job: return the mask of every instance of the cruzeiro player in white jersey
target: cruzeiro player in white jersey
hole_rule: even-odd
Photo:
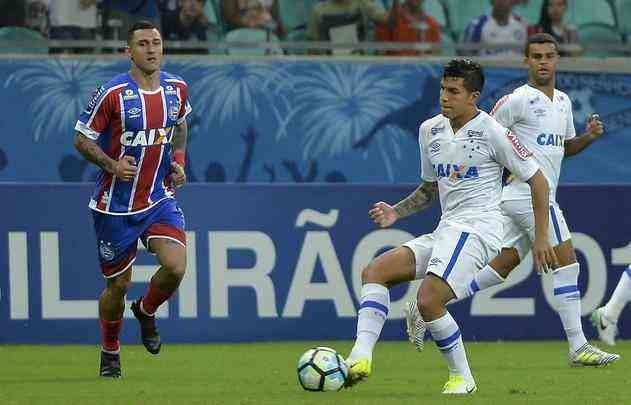
[[[528,84],[522,86],[499,100],[491,113],[498,122],[512,131],[523,145],[528,149],[541,167],[550,186],[550,236],[560,267],[551,269],[556,309],[563,325],[569,344],[569,361],[571,366],[604,366],[619,359],[618,355],[604,352],[588,343],[582,330],[581,317],[580,292],[577,285],[579,269],[567,224],[555,198],[563,156],[576,155],[603,133],[603,126],[596,116],[591,117],[584,135],[575,137],[571,100],[567,95],[555,88],[555,75],[559,59],[557,41],[548,34],[535,34],[528,39],[525,49],[525,63],[528,67]],[[503,189],[501,209],[505,213],[503,251],[476,275],[469,288],[467,296],[502,282],[528,252],[535,238],[535,223],[528,185],[519,179],[513,179]],[[422,318],[414,308],[414,303],[409,303],[406,312],[408,331],[411,340],[421,351],[425,332]]]
[[[370,212],[373,221],[382,227],[390,226],[399,219],[427,208],[439,194],[442,211],[440,223],[433,232],[414,239],[377,257],[363,270],[360,308],[358,314],[356,342],[348,358],[350,386],[371,374],[373,350],[389,311],[389,288],[397,284],[424,277],[420,308],[438,347],[448,365],[449,378],[442,391],[446,394],[467,394],[476,391],[477,387],[469,367],[461,334],[456,322],[445,308],[447,302],[464,296],[476,273],[500,252],[501,245],[502,215],[500,210],[502,169],[506,167],[531,186],[536,225],[536,237],[533,249],[536,263],[545,267],[554,266],[557,261],[548,239],[548,186],[541,170],[515,136],[486,113],[477,109],[476,104],[485,82],[481,66],[469,60],[455,59],[445,67],[441,83],[440,102],[442,113],[426,121],[420,126],[419,135],[423,182],[412,194],[393,206],[379,201]]]

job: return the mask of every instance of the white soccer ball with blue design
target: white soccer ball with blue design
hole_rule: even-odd
[[[315,347],[305,352],[299,359],[297,368],[298,378],[299,382],[303,389],[310,391],[336,391],[342,388],[348,376],[348,369],[343,358],[334,349],[326,347]]]

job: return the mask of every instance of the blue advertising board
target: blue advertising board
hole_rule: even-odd
[[[417,143],[418,127],[422,121],[438,113],[438,98],[442,69],[441,65],[419,61],[414,63],[346,61],[316,59],[307,61],[263,60],[245,63],[222,59],[167,59],[163,69],[181,76],[188,82],[193,112],[189,120],[188,178],[192,182],[328,182],[373,183],[415,182],[418,178],[419,156]],[[129,61],[121,60],[51,59],[0,60],[0,107],[0,131],[11,136],[11,141],[0,144],[0,181],[36,182],[92,181],[96,173],[75,151],[72,142],[76,120],[96,88],[129,68]],[[605,123],[606,135],[575,159],[567,160],[561,182],[602,183],[631,183],[631,173],[626,163],[627,151],[631,149],[631,137],[624,135],[631,122],[631,75],[583,72],[579,73],[563,72],[558,75],[557,84],[573,101],[576,133],[583,133],[588,115],[598,112]],[[485,87],[479,105],[488,112],[498,99],[525,82],[526,73],[524,69],[485,68]],[[33,156],[40,157],[34,165]]]
[[[414,189],[414,185],[323,185],[189,184],[178,193],[178,201],[186,216],[188,240],[188,269],[178,294],[159,310],[159,325],[166,342],[232,342],[311,339],[351,339],[354,335],[361,271],[374,256],[417,235],[433,231],[440,215],[438,205],[423,213],[398,222],[392,229],[377,229],[366,214],[375,201],[397,202]],[[92,186],[85,184],[4,184],[0,185],[0,343],[98,343],[97,298],[104,285],[98,266],[97,247],[87,202]],[[585,315],[607,299],[631,257],[631,216],[626,213],[631,196],[631,186],[566,186],[559,189],[558,200],[565,213],[581,265],[579,286],[583,295],[582,310]],[[510,277],[506,283],[450,307],[466,339],[488,340],[505,339],[563,339],[563,330],[552,306],[550,277],[535,275],[529,258]],[[394,287],[390,315],[383,332],[384,339],[403,339],[402,304],[416,293],[415,285]],[[129,301],[144,293],[149,279],[157,268],[154,258],[142,250],[134,266]],[[122,336],[123,342],[137,342],[137,327],[127,320]],[[631,337],[631,322],[625,322],[628,312],[622,313],[621,336]],[[585,323],[588,335],[594,331]]]

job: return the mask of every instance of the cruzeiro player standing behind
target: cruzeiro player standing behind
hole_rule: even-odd
[[[555,88],[555,76],[559,58],[557,41],[550,35],[542,33],[529,37],[525,49],[525,62],[528,67],[528,83],[518,88],[498,101],[491,113],[498,122],[512,131],[526,148],[531,151],[542,169],[550,186],[550,236],[560,267],[551,269],[555,301],[555,308],[559,315],[569,343],[569,361],[571,366],[602,366],[617,360],[620,356],[604,352],[588,343],[583,333],[581,321],[581,299],[578,284],[579,267],[573,247],[570,233],[562,212],[555,198],[563,157],[577,154],[603,134],[603,126],[596,116],[591,117],[584,135],[576,137],[575,132],[571,99],[564,93]],[[502,252],[478,273],[469,288],[467,296],[502,282],[530,250],[535,237],[535,223],[528,185],[521,180],[509,178],[509,183],[504,187],[501,206],[504,216],[504,236]],[[424,329],[417,313],[411,312],[408,316],[408,330],[418,349],[421,345]]]
[[[477,390],[467,359],[459,327],[444,305],[451,300],[463,297],[476,273],[500,252],[501,244],[502,217],[500,209],[502,169],[506,166],[531,186],[537,229],[534,252],[536,264],[546,266],[553,265],[556,259],[548,238],[548,187],[544,176],[528,152],[510,132],[487,114],[477,109],[476,103],[483,88],[484,78],[481,66],[469,60],[455,59],[445,67],[441,83],[440,102],[442,113],[424,122],[419,128],[419,139],[423,182],[412,194],[393,206],[383,202],[377,202],[369,214],[380,227],[390,226],[399,219],[425,209],[439,196],[442,210],[441,220],[434,232],[421,236],[385,253],[372,261],[363,271],[360,308],[358,314],[356,342],[348,358],[350,385],[370,375],[373,350],[389,310],[389,288],[399,283],[424,277],[421,289],[422,297],[418,306],[436,343],[448,366],[449,378],[443,389],[443,394],[468,394]]]
[[[155,322],[155,311],[177,290],[186,270],[186,243],[184,217],[174,198],[173,186],[180,187],[187,181],[184,172],[187,131],[186,116],[192,111],[187,99],[187,84],[180,78],[160,70],[163,53],[161,34],[153,24],[146,20],[135,24],[128,33],[128,52],[131,63],[130,71],[117,76],[98,90],[76,124],[75,147],[86,159],[100,167],[101,171],[89,205],[92,210],[102,273],[106,279],[106,286],[99,299],[99,313],[102,346],[100,370],[101,377],[121,377],[119,333],[121,329],[126,294],[131,281],[132,265],[136,257],[138,238],[156,255],[161,267],[152,278],[146,295],[133,302],[131,309],[140,324],[142,343],[151,354],[160,352],[161,342]]]

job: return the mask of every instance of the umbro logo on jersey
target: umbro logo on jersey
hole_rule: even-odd
[[[537,109],[535,109],[534,112],[537,117],[544,117],[546,114],[546,110],[541,108]]]
[[[154,145],[167,144],[171,142],[172,132],[172,127],[167,128],[163,128],[134,131],[127,131],[122,134],[120,138],[120,143],[124,146],[129,146],[133,147],[140,146],[149,146]]]
[[[142,112],[141,108],[135,107],[128,110],[128,117],[131,118],[138,118]]]

